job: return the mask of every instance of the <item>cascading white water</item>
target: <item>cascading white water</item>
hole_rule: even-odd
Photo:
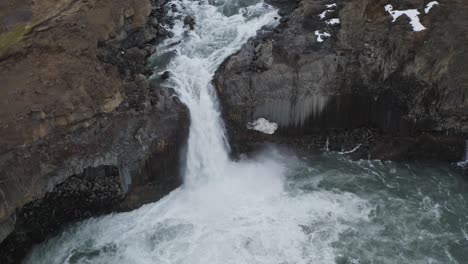
[[[186,184],[191,184],[202,177],[206,180],[213,177],[222,176],[228,162],[228,146],[214,90],[211,83],[215,71],[225,58],[237,50],[262,27],[268,25],[272,26],[276,21],[273,17],[277,14],[272,7],[260,2],[239,9],[240,2],[231,1],[223,2],[215,2],[216,5],[211,5],[206,2],[187,1],[173,2],[181,12],[174,13],[174,17],[190,16],[194,18],[197,24],[194,31],[188,31],[181,19],[177,20],[173,29],[174,37],[163,43],[160,53],[171,52],[175,54],[167,69],[172,75],[171,83],[181,99],[189,107],[191,121],[185,178]],[[230,16],[224,14],[225,9],[236,9],[240,11]],[[172,45],[179,42],[179,45]]]
[[[277,13],[272,7],[262,2],[235,1],[213,2],[184,0],[173,2],[179,11],[171,15],[178,17],[172,30],[175,36],[160,45],[158,54],[171,53],[175,54],[165,69],[171,72],[169,83],[177,92],[180,98],[189,107],[191,120],[184,187],[173,192],[159,202],[129,213],[105,217],[87,222],[59,238],[51,241],[43,247],[54,247],[53,259],[43,250],[36,250],[29,259],[31,263],[95,263],[284,263],[306,263],[308,256],[314,255],[318,259],[332,263],[334,258],[329,242],[335,240],[343,225],[338,222],[324,228],[333,228],[333,236],[309,238],[300,225],[308,226],[310,215],[314,215],[317,222],[326,222],[329,215],[320,215],[321,208],[325,206],[335,214],[351,219],[360,219],[363,215],[359,206],[365,202],[349,194],[339,195],[331,199],[326,198],[334,195],[326,192],[313,194],[317,203],[307,204],[308,196],[297,198],[284,193],[284,168],[281,162],[265,159],[253,161],[233,162],[229,160],[227,143],[215,93],[211,83],[215,71],[225,58],[239,49],[264,26],[275,26]],[[181,21],[184,15],[191,15],[196,21],[195,31],[190,31]],[[335,205],[336,199],[341,201],[339,206]],[[308,244],[317,241],[314,246]]]
[[[415,192],[408,184],[408,179],[413,180],[422,188],[414,173],[406,165],[398,169],[392,164],[385,165],[379,162],[351,162],[339,157],[327,157],[309,164],[306,159],[286,158],[271,150],[255,159],[235,162],[229,160],[227,143],[211,79],[216,69],[226,57],[237,50],[264,25],[274,26],[276,13],[270,6],[253,0],[199,1],[182,0],[173,2],[179,11],[171,15],[179,18],[173,28],[174,37],[167,40],[158,47],[158,54],[174,54],[169,64],[157,71],[171,71],[170,84],[190,110],[191,123],[184,185],[159,201],[131,212],[111,215],[85,221],[66,230],[58,236],[36,247],[27,259],[25,263],[46,264],[64,263],[135,264],[157,263],[178,264],[239,264],[374,263],[456,263],[449,260],[457,253],[440,254],[432,245],[423,245],[420,241],[429,241],[436,236],[442,248],[450,241],[461,240],[468,230],[468,226],[461,225],[459,233],[438,228],[437,222],[444,216],[434,196],[429,197],[426,190]],[[463,208],[467,208],[464,196],[448,195],[441,198],[463,216]],[[180,21],[186,15],[194,17],[197,24],[192,32]],[[461,186],[448,176],[445,180],[447,186]],[[417,233],[421,220],[429,229],[423,233]],[[424,170],[424,182],[430,187],[438,185],[427,181],[429,174]],[[413,245],[419,245],[413,250],[404,251]],[[397,234],[394,238],[387,238],[388,234]],[[402,214],[406,220],[397,219]],[[398,173],[406,177],[394,177]],[[438,173],[433,178],[440,180]],[[392,193],[397,186],[399,192]],[[390,244],[396,239],[399,243]]]

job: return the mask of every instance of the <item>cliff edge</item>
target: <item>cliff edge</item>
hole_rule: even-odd
[[[165,17],[166,1],[134,0],[106,0],[102,1],[76,0],[21,0],[0,2],[0,234],[2,263],[17,262],[29,245],[40,241],[63,224],[101,213],[134,208],[146,202],[154,201],[180,184],[179,169],[179,156],[186,139],[189,121],[186,107],[175,98],[173,91],[151,84],[148,77],[153,71],[146,64],[146,60],[154,51],[154,42],[168,34],[164,27],[171,22]]]

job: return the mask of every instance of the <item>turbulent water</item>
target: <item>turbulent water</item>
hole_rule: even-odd
[[[171,79],[165,84],[174,88],[181,99],[190,109],[191,123],[187,154],[184,185],[159,201],[128,213],[114,214],[81,222],[65,230],[59,235],[36,247],[27,258],[26,263],[139,263],[201,263],[205,264],[252,263],[294,264],[305,263],[464,263],[468,260],[468,182],[444,166],[435,164],[403,164],[375,161],[350,161],[335,153],[296,156],[269,148],[252,160],[229,161],[227,143],[211,79],[219,64],[262,28],[275,26],[275,10],[261,2],[243,0],[235,1],[174,1],[178,11],[170,14],[177,18],[189,15],[196,19],[195,31],[191,31],[178,19],[172,30],[175,36],[160,44],[155,60],[159,62],[156,72],[171,71]]]
[[[210,3],[203,1],[174,1],[181,13],[175,13],[174,16],[179,18],[173,29],[174,37],[163,43],[159,49],[160,57],[172,57],[167,67],[172,76],[169,82],[190,110],[191,125],[188,146],[185,183],[191,185],[217,177],[222,177],[229,161],[228,156],[228,145],[219,111],[214,89],[211,83],[214,72],[224,59],[239,49],[250,38],[254,36],[264,26],[272,26],[277,22],[274,18],[277,14],[271,7],[261,2],[238,0],[220,1],[214,1]],[[188,30],[181,21],[184,15],[194,17],[197,24],[194,31]],[[158,62],[158,56],[154,59]]]

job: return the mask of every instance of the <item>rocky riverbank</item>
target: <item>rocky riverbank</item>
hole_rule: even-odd
[[[389,0],[359,0],[341,1],[301,0],[291,12],[284,10],[280,26],[271,33],[249,41],[239,52],[227,59],[217,73],[214,81],[221,99],[229,133],[239,152],[248,151],[254,144],[265,141],[297,145],[313,149],[325,148],[345,152],[355,150],[352,154],[354,158],[391,159],[433,159],[454,162],[463,158],[468,129],[468,76],[466,71],[468,55],[468,4],[461,0],[441,1],[437,4],[422,0],[393,1]],[[247,128],[247,124],[259,118],[264,118],[279,125],[274,135],[268,135]],[[416,18],[406,14],[407,10],[419,13]],[[425,29],[414,27],[416,19]],[[393,21],[397,13],[401,15]]]
[[[165,15],[169,8],[164,0],[106,1],[62,1],[9,1],[0,4],[0,115],[0,228],[0,253],[3,263],[17,263],[32,244],[39,242],[56,231],[65,224],[87,217],[119,210],[127,210],[158,199],[180,184],[179,160],[188,132],[189,117],[186,107],[175,98],[173,91],[151,83],[148,79],[153,70],[145,62],[154,51],[154,44],[168,35],[166,28],[172,23]]]

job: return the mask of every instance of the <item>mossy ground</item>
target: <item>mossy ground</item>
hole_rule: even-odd
[[[10,47],[20,42],[24,37],[27,34],[31,31],[32,27],[31,25],[26,25],[22,24],[24,25],[18,25],[13,28],[10,30],[0,35],[0,57],[4,55]]]

